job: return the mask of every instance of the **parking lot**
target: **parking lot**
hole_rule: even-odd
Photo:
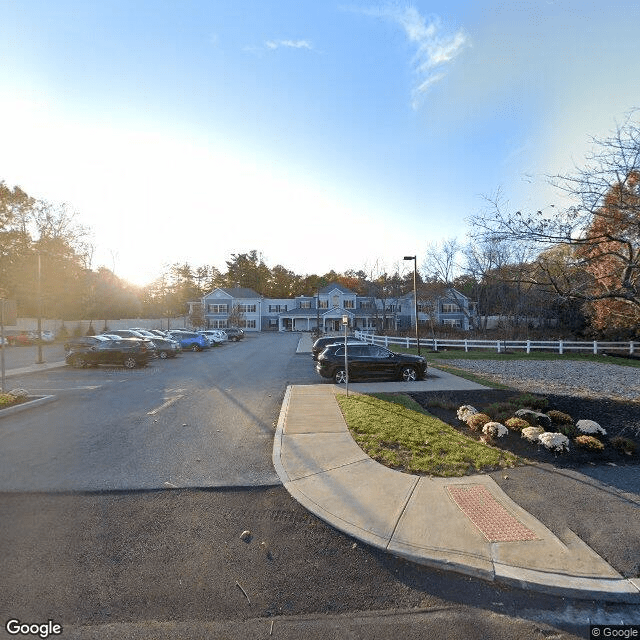
[[[271,462],[271,448],[275,424],[286,384],[318,382],[309,355],[295,355],[298,336],[291,334],[270,334],[254,336],[197,353],[186,352],[170,360],[155,359],[146,367],[129,370],[122,367],[76,369],[66,366],[42,372],[6,378],[7,388],[23,387],[33,394],[55,394],[58,401],[14,416],[10,421],[0,422],[0,435],[3,445],[0,455],[0,490],[73,490],[162,488],[168,486],[251,486],[278,483]],[[13,347],[7,350],[7,369],[32,364],[36,347]],[[61,361],[65,350],[58,344],[42,349],[47,362]]]

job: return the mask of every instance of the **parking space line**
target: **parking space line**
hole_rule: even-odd
[[[176,402],[184,396],[182,395],[178,395],[167,399],[163,404],[156,408],[148,412],[147,411],[147,415],[155,415],[164,409]]]
[[[48,389],[34,389],[30,388],[30,393],[39,393],[60,392],[80,390],[94,390],[99,389],[103,387],[103,385],[89,385],[85,386],[71,387],[66,388],[54,389],[46,388]]]

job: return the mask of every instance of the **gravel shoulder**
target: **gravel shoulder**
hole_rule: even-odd
[[[594,363],[571,360],[512,360],[508,361],[455,359],[439,361],[444,364],[485,376],[495,381],[520,390],[546,394],[550,393],[590,398],[601,398],[640,402],[640,368],[613,364]]]

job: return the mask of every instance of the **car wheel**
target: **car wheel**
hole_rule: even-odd
[[[334,373],[333,378],[335,383],[338,384],[345,384],[347,380],[347,374],[344,368],[338,368]]]
[[[191,351],[196,352],[202,351],[200,345],[196,344],[193,344],[191,347]]]
[[[159,352],[158,355],[160,359],[165,359],[168,357],[168,353],[165,351],[163,350]]]
[[[130,356],[124,359],[123,364],[125,368],[132,369],[136,367],[137,366],[137,362],[135,358]]]
[[[75,368],[84,368],[87,366],[87,362],[83,357],[79,356],[74,356],[71,361],[71,365]]]
[[[403,381],[408,382],[412,382],[417,380],[417,373],[415,368],[411,366],[406,366],[401,369],[401,377]]]

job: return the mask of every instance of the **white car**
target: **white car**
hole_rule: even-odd
[[[213,344],[219,344],[223,342],[227,339],[226,334],[220,331],[216,330],[204,330],[199,332],[200,333],[207,337],[208,340]]]

